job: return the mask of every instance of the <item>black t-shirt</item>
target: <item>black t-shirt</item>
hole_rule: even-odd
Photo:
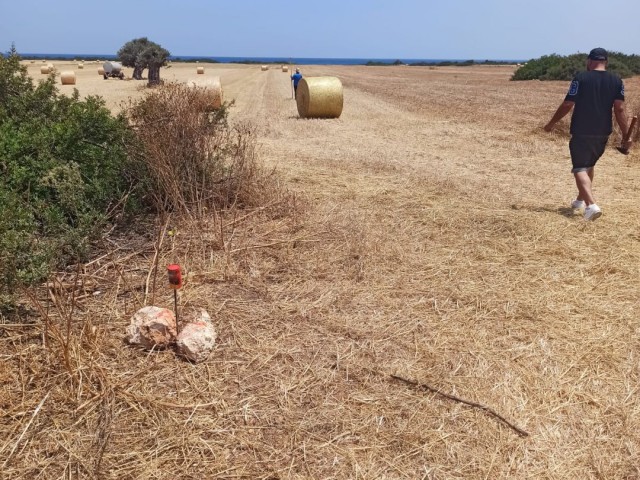
[[[606,71],[593,70],[578,73],[571,83],[569,91],[564,101],[574,101],[575,105],[571,121],[570,133],[578,135],[609,135],[612,131],[612,108],[615,100],[624,100],[624,86],[622,80],[616,75]]]

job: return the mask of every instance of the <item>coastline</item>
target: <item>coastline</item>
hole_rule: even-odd
[[[527,62],[523,59],[450,59],[442,58],[438,59],[430,58],[421,59],[403,58],[320,58],[306,57],[302,58],[270,57],[240,57],[172,55],[168,59],[173,62],[231,63],[246,64],[286,64],[309,65],[391,65],[395,64],[412,65],[431,65],[454,64],[464,65],[473,64],[514,64]],[[117,59],[117,55],[111,54],[86,54],[64,53],[18,53],[23,60],[69,60],[78,61],[113,60]]]

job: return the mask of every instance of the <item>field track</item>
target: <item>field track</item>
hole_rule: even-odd
[[[125,478],[133,478],[131,463],[139,456],[146,478],[177,478],[162,468],[176,469],[186,454],[194,462],[181,465],[186,478],[535,479],[640,479],[640,328],[638,284],[640,277],[640,153],[622,157],[610,145],[596,170],[595,193],[605,215],[590,224],[567,208],[575,193],[568,153],[568,120],[550,135],[541,130],[564,97],[566,82],[508,82],[513,67],[378,67],[304,66],[303,75],[337,75],[344,84],[345,107],[340,120],[300,120],[292,97],[287,75],[276,66],[263,73],[258,66],[206,65],[206,75],[220,75],[226,100],[235,99],[230,116],[231,123],[250,122],[257,132],[259,158],[282,174],[288,187],[308,205],[300,227],[302,248],[258,249],[237,260],[238,284],[232,285],[197,276],[188,300],[219,313],[220,345],[205,366],[178,365],[170,355],[153,360],[164,367],[162,374],[143,372],[149,380],[158,375],[158,394],[182,404],[216,401],[215,410],[189,409],[171,425],[164,424],[152,409],[122,407],[121,425],[139,422],[142,451],[127,453],[127,439],[114,434],[102,461]],[[101,93],[114,111],[125,98],[142,94],[134,82],[89,78],[84,70],[77,83],[81,95]],[[488,406],[528,433],[525,438],[486,412],[394,380],[391,374],[425,383],[443,392]],[[182,81],[195,77],[195,66],[174,64],[162,77]],[[625,81],[629,105],[639,113],[640,78]],[[163,444],[162,433],[187,425],[182,437]],[[172,376],[190,379],[181,391],[165,378]],[[120,315],[109,328],[122,332],[128,319]],[[142,459],[155,448],[154,462]]]

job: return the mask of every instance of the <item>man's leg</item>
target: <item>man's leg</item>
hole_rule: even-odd
[[[591,191],[592,186],[594,177],[594,169],[593,167],[586,171],[588,172],[587,173],[589,178],[591,183],[590,182],[589,190]],[[582,195],[578,182],[577,177],[576,179],[576,183],[578,184],[578,188],[579,192],[578,193],[577,200],[581,201],[585,200]]]
[[[587,207],[590,205],[595,203],[592,193],[593,168],[586,171],[575,172],[574,175],[579,194],[577,199],[585,202]]]

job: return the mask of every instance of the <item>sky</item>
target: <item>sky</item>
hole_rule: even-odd
[[[122,45],[131,39],[145,36],[161,45],[176,56],[330,58],[525,60],[553,53],[563,55],[587,51],[597,46],[625,53],[640,53],[640,1],[634,0],[408,0],[213,0],[0,0],[0,51],[7,52],[14,41],[19,53],[115,54]]]

